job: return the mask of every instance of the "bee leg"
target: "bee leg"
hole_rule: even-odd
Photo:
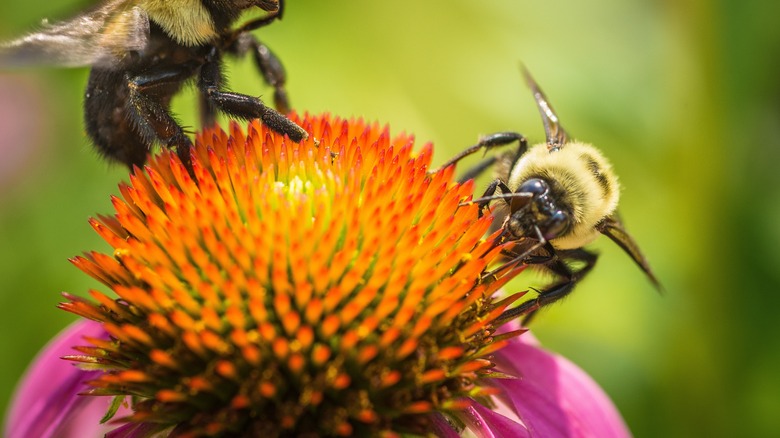
[[[489,204],[495,194],[496,190],[500,189],[502,193],[508,194],[513,192],[504,182],[499,179],[496,179],[489,185],[477,203],[479,207],[479,214],[481,218],[484,210]],[[508,199],[506,202],[509,203]]]
[[[539,240],[538,243],[530,245],[530,251],[528,247],[519,252],[514,248],[509,251],[502,251],[502,255],[506,256],[510,261],[520,259],[523,264],[528,265],[545,265],[554,261],[558,258],[558,254],[550,242],[546,240]],[[536,250],[543,247],[544,252],[540,255]],[[544,239],[542,235],[540,239]]]
[[[457,163],[464,158],[477,152],[482,149],[486,150],[495,147],[505,146],[514,142],[518,142],[519,146],[516,154],[518,158],[526,152],[528,148],[527,140],[522,134],[514,132],[501,132],[486,136],[481,138],[477,144],[466,149],[445,163],[436,170],[439,171]],[[495,161],[494,158],[489,164],[480,163],[475,167],[476,171],[471,169],[466,172],[467,175],[472,175],[470,179],[479,175]],[[458,181],[465,181],[466,179],[462,178]]]
[[[129,115],[141,136],[151,145],[156,139],[170,148],[175,147],[178,155],[188,169],[190,168],[190,158],[189,151],[192,144],[182,128],[169,112],[159,96],[170,96],[178,89],[181,83],[191,76],[192,66],[187,65],[180,68],[176,68],[160,71],[153,74],[127,77],[128,97],[126,108]]]
[[[277,3],[276,7],[274,8],[267,4],[265,5],[260,5],[261,9],[271,12],[268,15],[251,20],[245,23],[237,29],[237,33],[248,32],[268,25],[277,20],[281,20],[283,18],[284,10],[284,0],[279,0],[275,2],[263,2],[266,3]]]
[[[239,35],[236,41],[232,46],[228,48],[228,51],[239,57],[245,56],[248,52],[252,53],[256,66],[262,75],[266,83],[274,88],[274,101],[275,107],[280,113],[285,114],[290,113],[290,105],[288,96],[285,88],[287,77],[286,72],[280,60],[266,45],[261,42],[252,34],[246,32]]]
[[[593,268],[597,259],[597,254],[581,249],[569,250],[564,254],[556,253],[552,246],[548,246],[552,251],[548,257],[542,256],[535,260],[527,260],[531,263],[545,264],[545,266],[564,280],[542,291],[537,297],[505,312],[498,319],[504,322],[515,318],[524,314],[522,325],[527,326],[538,310],[563,298],[571,292],[577,283],[583,279]],[[563,259],[583,262],[584,266],[575,271],[568,267]]]
[[[485,275],[488,276],[494,276],[499,272],[515,266],[520,263],[526,265],[540,263],[544,263],[554,258],[555,251],[551,244],[544,237],[538,227],[534,227],[536,238],[518,240],[504,227],[502,232],[494,239],[494,246],[508,241],[506,239],[508,235],[511,241],[520,242],[520,248],[514,247],[510,250],[502,250],[500,253],[508,259],[499,266]],[[547,255],[539,256],[537,252],[541,248],[545,248]],[[502,316],[509,313],[515,309],[511,309],[502,314]],[[503,319],[504,323],[516,315]],[[542,261],[536,261],[543,257]]]
[[[231,92],[225,92],[220,90],[222,77],[220,69],[219,56],[214,49],[207,57],[207,62],[202,66],[198,84],[199,89],[206,99],[213,104],[220,110],[233,117],[246,120],[258,118],[270,129],[280,134],[288,136],[292,141],[299,142],[309,137],[308,133],[302,128],[278,112],[268,107],[258,98]]]
[[[204,128],[214,126],[217,124],[217,109],[215,105],[210,101],[202,94],[198,95],[201,126]]]

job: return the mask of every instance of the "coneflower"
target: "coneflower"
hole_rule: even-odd
[[[91,290],[88,298],[67,294],[60,307],[83,318],[41,354],[21,384],[6,423],[7,437],[83,436],[140,437],[163,436],[457,436],[470,431],[478,436],[629,436],[611,402],[589,378],[565,360],[540,350],[516,324],[499,327],[500,315],[523,294],[500,295],[499,289],[522,270],[522,266],[496,270],[508,245],[487,234],[493,217],[479,215],[477,205],[463,204],[473,196],[472,183],[454,183],[453,168],[430,172],[431,145],[415,150],[411,135],[391,136],[387,127],[328,116],[291,116],[310,133],[309,139],[297,144],[252,122],[245,131],[233,123],[228,134],[216,128],[197,135],[190,172],[167,150],[152,158],[145,169],[136,169],[113,202],[116,214],[91,220],[92,227],[112,248],[112,253],[90,252],[71,261],[80,269],[102,283],[110,292]],[[79,365],[72,368],[58,355]]]

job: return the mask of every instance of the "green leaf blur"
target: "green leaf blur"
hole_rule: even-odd
[[[626,255],[605,238],[595,245],[602,255],[594,271],[571,297],[537,315],[533,328],[544,344],[585,368],[613,398],[636,436],[690,437],[773,436],[780,434],[780,327],[775,316],[780,305],[780,171],[780,28],[776,23],[780,9],[769,2],[683,0],[676,2],[603,0],[534,2],[513,0],[432,2],[343,0],[337,1],[288,0],[284,20],[257,33],[285,62],[292,105],[299,110],[359,116],[389,123],[393,130],[413,132],[421,142],[434,141],[437,163],[475,142],[480,134],[509,130],[523,131],[533,142],[544,139],[538,113],[518,69],[521,61],[529,68],[554,105],[566,129],[578,139],[594,143],[610,158],[623,184],[622,218],[648,257],[666,290],[660,297]],[[43,68],[0,73],[0,350],[4,356],[0,381],[0,411],[5,411],[14,386],[37,351],[73,317],[55,308],[61,290],[81,294],[98,285],[69,264],[67,258],[89,249],[106,249],[86,223],[89,215],[111,212],[110,196],[127,171],[99,159],[85,136],[81,118],[81,101],[88,70]],[[78,0],[0,2],[0,39],[7,39],[34,28],[41,18],[65,18],[86,3]],[[230,86],[234,91],[271,97],[271,89],[263,84],[249,60],[228,63]],[[175,100],[175,111],[186,126],[197,126],[191,91]],[[523,275],[509,286],[518,290],[544,284],[542,280]]]

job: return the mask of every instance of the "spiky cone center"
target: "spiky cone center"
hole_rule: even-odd
[[[104,373],[91,383],[90,395],[127,396],[134,412],[123,421],[153,423],[182,436],[271,436],[316,433],[323,435],[423,432],[430,412],[452,413],[465,408],[468,398],[482,399],[494,391],[483,377],[492,369],[491,354],[507,342],[494,336],[494,321],[516,296],[498,301],[493,295],[519,270],[507,269],[501,275],[485,276],[488,266],[499,261],[503,245],[486,236],[492,217],[479,217],[477,205],[458,205],[472,196],[472,183],[454,183],[451,169],[428,173],[433,148],[428,144],[415,153],[412,136],[391,137],[386,127],[323,115],[292,118],[311,134],[308,140],[296,144],[253,121],[246,132],[232,123],[229,134],[215,128],[197,136],[190,174],[173,153],[162,151],[144,170],[137,169],[113,200],[116,215],[91,220],[91,225],[113,249],[112,255],[92,251],[71,261],[113,291],[116,297],[91,289],[91,300],[68,295],[61,308],[104,324],[111,340],[92,339],[71,359]]]

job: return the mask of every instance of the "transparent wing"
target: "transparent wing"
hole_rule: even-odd
[[[529,72],[524,66],[521,66],[524,77],[533,94],[543,121],[545,130],[548,148],[552,150],[561,148],[568,140],[568,135],[560,123],[558,117],[549,101]]]
[[[121,61],[129,51],[140,50],[146,47],[149,35],[149,20],[146,12],[128,0],[111,0],[91,11],[87,12],[67,21],[51,24],[44,24],[41,30],[5,43],[0,43],[0,68],[19,67],[34,65],[54,65],[70,67],[92,65],[111,66]]]

